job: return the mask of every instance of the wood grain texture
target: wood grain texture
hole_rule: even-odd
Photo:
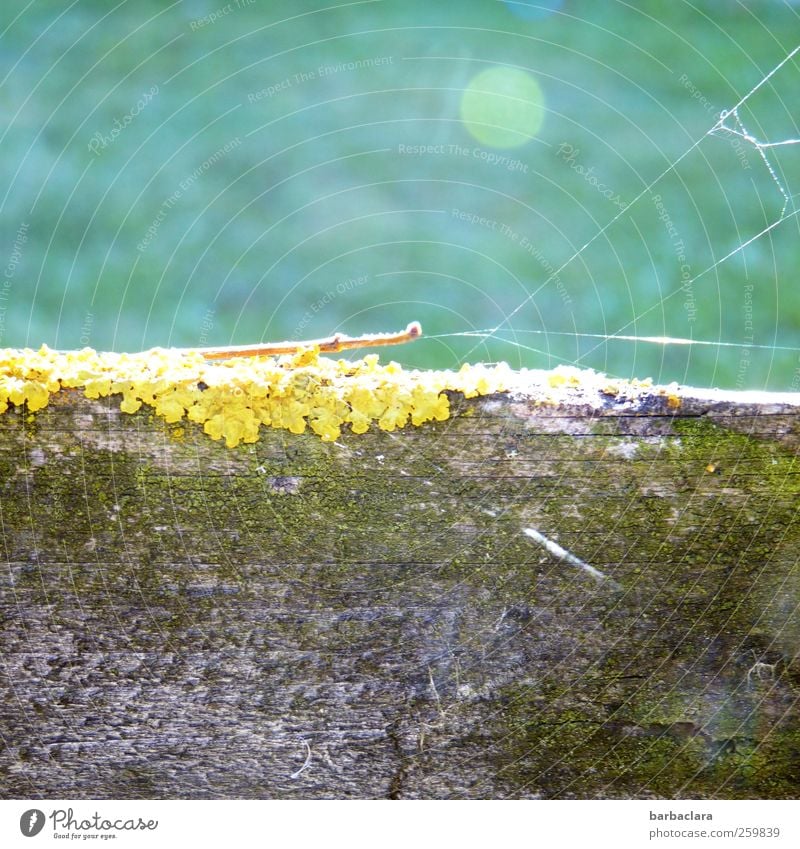
[[[5,564],[0,577],[0,794],[4,798],[368,798],[797,797],[800,768],[800,525],[798,518],[800,411],[797,397],[685,392],[676,411],[656,391],[635,399],[591,397],[579,392],[559,406],[540,405],[523,393],[454,402],[450,421],[391,433],[344,434],[336,444],[267,429],[258,443],[229,450],[192,425],[170,426],[143,413],[122,415],[113,398],[95,402],[66,390],[34,417],[18,409],[0,416],[0,530]],[[604,582],[525,535],[528,527],[609,578]]]

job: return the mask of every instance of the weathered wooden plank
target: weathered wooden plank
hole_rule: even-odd
[[[144,412],[121,414],[115,399],[90,401],[74,390],[58,392],[35,416],[15,407],[0,417],[0,527],[5,563],[0,579],[3,662],[0,674],[0,793],[4,797],[722,797],[797,797],[800,756],[800,630],[799,397],[683,392],[677,410],[655,389],[630,398],[601,397],[579,389],[558,405],[537,404],[538,390],[517,385],[515,393],[465,401],[453,395],[453,418],[391,433],[375,430],[326,443],[311,435],[264,429],[259,443],[229,449],[190,424],[168,425]],[[525,528],[561,546],[546,550]]]

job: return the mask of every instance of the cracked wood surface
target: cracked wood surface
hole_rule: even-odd
[[[0,794],[5,798],[333,798],[798,797],[800,691],[798,397],[682,391],[678,410],[654,389],[635,398],[590,396],[576,389],[573,398],[555,406],[539,405],[524,393],[456,402],[451,420],[392,433],[344,434],[336,444],[266,429],[258,443],[227,450],[192,425],[170,426],[143,413],[122,415],[113,399],[92,401],[66,390],[34,417],[16,408],[0,417],[0,515],[5,564],[0,581],[2,664],[0,668]]]

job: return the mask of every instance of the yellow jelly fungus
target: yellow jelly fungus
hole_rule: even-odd
[[[570,386],[577,387],[581,384],[585,377],[585,372],[578,368],[573,366],[559,365],[549,375],[548,380],[549,386],[554,389]]]
[[[208,363],[199,353],[162,349],[135,354],[99,353],[87,348],[77,351],[58,352],[43,346],[38,350],[0,349],[0,414],[10,405],[26,405],[30,413],[42,409],[61,388],[82,388],[86,397],[94,399],[114,395],[120,398],[120,410],[131,415],[145,406],[173,425],[185,418],[202,426],[205,433],[230,447],[257,441],[261,426],[282,428],[298,435],[308,429],[326,441],[336,440],[344,428],[362,434],[374,425],[386,431],[450,418],[449,390],[471,397],[505,391],[513,374],[506,364],[465,366],[458,372],[407,371],[395,362],[380,364],[376,354],[354,361],[327,359],[313,348],[278,357],[238,358]],[[571,383],[575,376],[568,372],[564,382]]]

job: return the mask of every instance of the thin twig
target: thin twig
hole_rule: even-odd
[[[405,330],[393,333],[381,333],[367,334],[357,337],[352,337],[339,333],[325,338],[300,342],[284,342],[253,345],[206,348],[195,348],[182,350],[200,353],[208,360],[228,359],[235,357],[274,356],[285,354],[293,354],[309,348],[317,347],[321,353],[337,353],[342,351],[370,347],[401,344],[412,341],[423,335],[420,323],[415,321],[410,323]]]

